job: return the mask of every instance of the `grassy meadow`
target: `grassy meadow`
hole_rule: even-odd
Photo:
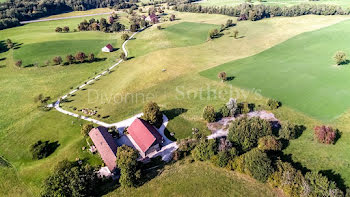
[[[342,6],[346,8],[350,7],[350,2],[346,0],[321,0],[317,1],[301,0],[265,0],[261,1],[255,0],[250,1],[254,4],[275,5],[291,6],[305,3],[312,4],[322,4],[337,5]],[[197,3],[206,6],[233,6],[241,4],[247,2],[244,0],[236,0],[234,1],[230,0],[203,0],[195,3]]]
[[[69,26],[72,31],[84,18],[70,19],[29,24],[14,28],[2,30],[0,34],[0,40],[10,39],[17,44],[19,48],[0,53],[0,80],[1,84],[0,91],[0,113],[2,117],[0,121],[0,154],[13,166],[0,168],[0,196],[37,196],[41,189],[42,182],[47,175],[51,173],[56,163],[65,158],[72,160],[80,158],[92,164],[101,164],[100,158],[80,149],[87,144],[80,133],[82,121],[62,114],[56,111],[44,112],[37,108],[38,104],[34,102],[34,98],[40,94],[48,96],[53,100],[70,91],[71,87],[76,87],[119,60],[120,50],[109,54],[101,54],[100,50],[103,46],[94,46],[84,43],[80,43],[80,39],[95,41],[101,44],[110,40],[116,49],[121,47],[121,33],[115,34],[107,34],[100,32],[84,32],[56,33],[54,30],[56,26]],[[91,63],[76,64],[67,66],[54,66],[17,68],[14,64],[15,56],[22,53],[21,58],[28,63],[35,61],[43,62],[52,56],[61,55],[64,60],[66,52],[89,51],[94,47],[98,58],[107,58],[103,61]],[[38,161],[32,161],[29,151],[29,146],[39,140],[50,140],[50,142],[57,142],[59,145],[55,152],[48,158]],[[74,51],[72,50],[70,43],[76,43]],[[103,16],[93,16],[98,19]],[[89,19],[93,17],[85,17]]]
[[[346,43],[350,39],[347,35],[350,33],[349,20],[320,30],[304,33],[263,52],[253,56],[224,64],[200,73],[204,76],[217,81],[217,74],[221,71],[225,71],[231,77],[235,78],[227,83],[247,89],[258,89],[262,95],[270,98],[274,98],[282,102],[283,105],[289,106],[311,116],[325,121],[329,121],[338,117],[350,108],[350,88],[346,82],[350,74],[350,67],[346,65],[337,66],[333,58],[334,54],[338,51],[350,52],[350,48]]]
[[[206,42],[208,30],[226,22],[229,16],[170,12],[175,14],[178,20],[161,24],[163,29],[159,30],[154,26],[136,35],[135,39],[130,41],[127,46],[131,59],[123,63],[112,72],[70,98],[71,102],[63,103],[63,107],[71,111],[73,107],[96,109],[101,116],[110,116],[102,120],[108,122],[117,122],[140,112],[145,102],[152,100],[158,103],[170,119],[167,130],[174,133],[177,140],[190,135],[194,126],[207,133],[206,126],[201,117],[204,106],[209,104],[219,107],[231,97],[237,98],[241,101],[255,102],[262,109],[267,99],[251,89],[243,89],[233,84],[219,82],[202,76],[200,72],[224,63],[258,54],[299,34],[329,26],[348,19],[348,16],[305,16],[294,18],[274,18],[253,22],[249,21],[239,22],[237,26],[224,31],[222,37]],[[83,18],[35,23],[0,31],[0,40],[10,39],[20,45],[18,49],[0,53],[0,108],[0,112],[0,155],[10,163],[10,167],[0,167],[0,196],[38,196],[44,179],[50,174],[57,162],[65,158],[72,160],[78,158],[95,165],[102,163],[99,158],[81,150],[86,144],[80,132],[81,121],[53,110],[48,112],[39,111],[33,97],[41,93],[54,99],[70,91],[71,87],[76,87],[117,61],[120,50],[110,54],[97,54],[98,57],[107,58],[105,61],[67,66],[28,67],[19,69],[14,66],[14,60],[20,57],[28,63],[43,62],[49,57],[77,50],[87,51],[100,49],[96,43],[113,42],[114,47],[121,48],[120,34],[107,34],[99,32],[54,33],[56,26],[68,26],[73,30]],[[202,163],[172,165],[160,175],[139,188],[126,191],[119,189],[109,195],[143,195],[147,192],[151,195],[167,194],[177,196],[202,191],[212,195],[218,193],[223,195],[229,192],[233,197],[248,193],[254,196],[276,196],[275,191],[246,177]],[[350,172],[349,167],[350,157],[344,149],[349,146],[348,119],[349,115],[345,115],[333,122],[343,133],[341,139],[331,148],[318,144],[312,140],[312,126],[321,122],[295,110],[289,106],[284,106],[274,112],[279,119],[306,125],[308,129],[300,138],[292,142],[284,152],[292,153],[294,159],[310,169],[330,169],[340,174],[346,184],[350,186]],[[38,140],[50,140],[59,144],[57,150],[47,158],[34,162],[30,157],[29,146]],[[239,39],[234,39],[232,33],[236,28],[239,32]],[[68,43],[87,42],[81,45]],[[312,161],[317,156],[317,163]]]
[[[182,164],[177,163],[165,167],[165,169],[161,170],[161,174],[140,187],[126,190],[118,189],[105,196],[183,196],[233,196],[231,197],[245,196],[258,197],[263,196],[267,197],[282,196],[278,191],[271,189],[268,185],[260,183],[250,177],[232,172],[212,166],[211,164],[199,162],[191,163],[186,163],[182,161]]]

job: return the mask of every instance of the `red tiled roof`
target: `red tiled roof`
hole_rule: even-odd
[[[108,132],[108,130],[104,127],[96,127],[98,128],[93,128],[89,133],[89,135],[104,162],[110,171],[113,171],[116,167],[116,161],[117,145],[112,136]]]
[[[146,152],[154,143],[154,142],[158,143],[162,143],[163,139],[163,138],[157,130],[149,123],[148,122],[138,118],[133,121],[133,122],[128,129],[128,132],[133,139],[140,148],[142,152]]]
[[[106,47],[111,51],[114,49],[112,45],[111,44],[107,44]]]

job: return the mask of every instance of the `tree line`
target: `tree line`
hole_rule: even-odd
[[[82,11],[90,9],[105,7],[112,7],[116,9],[120,9],[129,8],[136,5],[135,3],[139,0],[93,0],[95,1],[87,0],[47,0],[43,1],[23,0],[13,0],[0,3],[0,30],[20,25],[20,21],[29,20],[70,11]]]
[[[311,15],[309,14],[318,15],[349,15],[350,9],[345,10],[340,6],[335,5],[317,4],[303,4],[290,6],[266,5],[257,5],[245,3],[232,7],[222,6],[224,7],[210,6],[203,6],[196,4],[190,4],[178,4],[172,7],[174,10],[182,12],[204,13],[213,14],[221,14],[231,16],[238,17],[238,20],[250,20],[254,21],[266,18],[281,16],[290,17],[306,15]]]

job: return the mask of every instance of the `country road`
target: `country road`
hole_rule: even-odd
[[[107,12],[103,13],[99,13],[93,14],[83,15],[73,16],[65,17],[61,17],[46,19],[39,19],[35,20],[25,21],[20,22],[20,24],[36,23],[37,22],[53,21],[58,20],[68,19],[75,18],[88,17],[90,16],[105,15],[113,13],[114,12]]]

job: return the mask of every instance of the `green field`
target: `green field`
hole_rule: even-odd
[[[235,78],[228,83],[244,88],[251,89],[258,89],[263,96],[274,98],[282,102],[283,105],[287,105],[313,117],[323,120],[329,120],[337,117],[349,109],[350,89],[347,82],[350,74],[350,69],[348,65],[336,66],[332,58],[337,51],[341,50],[350,53],[350,47],[346,44],[350,39],[348,35],[350,32],[350,21],[346,21],[327,28],[302,34],[270,49],[251,57],[227,63],[203,72],[200,74],[209,78],[217,80],[217,73],[224,70],[228,75]]]
[[[14,166],[10,168],[0,168],[0,196],[37,196],[41,189],[42,182],[58,162],[65,158],[72,160],[79,158],[84,159],[93,165],[101,164],[100,158],[80,149],[87,144],[80,133],[82,121],[62,114],[56,111],[44,112],[37,108],[38,104],[34,102],[34,98],[40,94],[50,96],[53,100],[70,91],[72,87],[80,85],[99,72],[118,61],[119,51],[108,54],[99,53],[101,46],[94,46],[83,41],[90,40],[101,44],[112,39],[115,48],[121,48],[120,34],[107,34],[99,32],[75,32],[58,34],[53,30],[58,26],[69,26],[72,31],[84,18],[77,18],[57,21],[34,23],[1,31],[0,40],[10,39],[19,45],[20,48],[0,53],[0,80],[1,84],[0,91],[0,113],[2,117],[0,121],[0,154]],[[15,56],[24,53],[20,57],[25,61],[34,61],[45,62],[50,56],[62,55],[69,51],[72,43],[77,44],[73,50],[88,52],[94,47],[96,51],[96,56],[100,58],[108,58],[102,62],[86,63],[67,66],[57,66],[18,68],[14,65]],[[30,156],[29,147],[38,140],[49,140],[53,142],[57,141],[60,145],[54,153],[49,157],[40,161],[33,161]],[[93,16],[98,19],[103,16]]]
[[[69,98],[73,101],[62,104],[64,108],[71,110],[73,106],[79,108],[96,108],[102,116],[111,116],[103,121],[114,122],[124,119],[140,112],[145,102],[149,100],[155,100],[167,114],[169,118],[168,130],[175,133],[175,138],[180,139],[190,135],[194,126],[204,132],[208,132],[201,116],[204,106],[210,104],[218,107],[232,97],[262,105],[267,101],[253,92],[201,76],[199,72],[230,61],[254,55],[304,32],[328,26],[347,19],[347,16],[305,16],[294,18],[274,18],[253,22],[249,21],[239,22],[238,26],[224,31],[221,38],[206,42],[208,30],[226,22],[231,17],[219,15],[181,13],[169,11],[169,14],[174,13],[179,20],[162,23],[162,31],[154,26],[138,34],[127,46],[132,58],[119,66],[110,74],[103,77],[83,91],[78,91],[76,95]],[[0,113],[0,153],[13,167],[0,167],[0,196],[37,196],[41,189],[43,180],[51,173],[56,163],[65,158],[72,160],[80,158],[94,165],[101,164],[99,157],[91,155],[81,149],[86,144],[80,132],[80,126],[83,122],[53,110],[49,112],[40,111],[34,101],[34,97],[41,93],[56,99],[70,91],[72,87],[76,87],[117,61],[119,56],[119,51],[109,54],[97,54],[98,57],[107,58],[106,61],[65,66],[32,67],[19,69],[14,66],[14,61],[22,49],[23,57],[27,61],[45,61],[49,56],[67,52],[64,46],[69,46],[68,42],[76,43],[92,40],[77,50],[87,51],[94,47],[91,43],[115,40],[116,47],[120,48],[120,34],[107,34],[99,32],[79,32],[60,34],[54,32],[55,27],[68,25],[73,30],[83,18],[30,24],[1,31],[0,40],[10,39],[22,45],[18,49],[0,53],[0,109]],[[229,193],[236,196],[247,191],[256,196],[272,196],[276,194],[266,185],[262,185],[246,177],[201,163],[187,164],[177,164],[169,166],[162,174],[137,189],[126,191],[118,189],[109,195],[145,195],[146,191],[149,195],[165,194],[179,196],[200,191],[209,192],[211,185],[215,184],[215,193],[224,195]],[[299,139],[292,142],[285,152],[293,154],[294,159],[310,169],[331,169],[340,174],[347,184],[350,185],[350,171],[348,167],[350,157],[345,149],[349,146],[348,122],[350,115],[343,115],[341,123],[333,122],[343,133],[342,138],[331,148],[312,142],[312,126],[320,122],[286,106],[273,112],[280,119],[306,125],[308,129]],[[58,141],[60,145],[52,155],[40,161],[32,161],[30,157],[29,146],[38,140]],[[130,97],[124,102],[96,99],[89,97],[89,91],[97,91],[99,96],[109,96],[133,94],[152,96],[136,102]],[[194,96],[209,86],[216,91],[233,90],[233,94],[225,94],[219,98],[215,97],[215,92],[203,93],[205,100]],[[25,55],[26,46],[28,50],[36,50],[38,58]],[[235,39],[231,36],[233,29],[239,29],[241,39]],[[179,87],[190,96],[179,97],[179,93],[175,87]],[[52,49],[50,43],[61,43],[58,48]],[[315,157],[320,157],[318,164],[313,161]],[[190,29],[196,26],[192,31],[179,32]],[[48,49],[40,53],[43,47]],[[304,152],[298,148],[303,147]]]
[[[252,3],[256,4],[273,5],[280,5],[289,6],[301,4],[305,3],[312,4],[324,4],[337,5],[345,7],[345,8],[350,7],[350,2],[346,0],[321,0],[317,1],[301,0],[264,0],[262,1],[252,0]],[[233,6],[241,4],[247,2],[244,0],[234,0],[236,1],[228,0],[202,0],[204,1],[195,2],[202,5],[209,6]]]
[[[271,189],[268,185],[260,183],[248,177],[248,176],[235,173],[215,167],[207,163],[196,162],[196,163],[175,164],[166,167],[166,169],[158,176],[139,188],[122,190],[124,189],[118,189],[106,196],[185,196],[230,196],[235,197],[242,196],[259,197],[263,196],[266,197],[279,196],[277,191]]]

